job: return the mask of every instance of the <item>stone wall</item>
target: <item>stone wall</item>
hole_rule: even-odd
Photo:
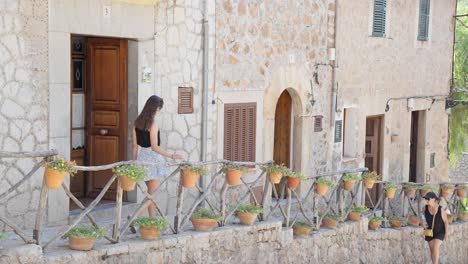
[[[468,181],[468,153],[466,152],[461,153],[461,154],[457,164],[455,168],[453,168],[450,172],[450,179],[453,181],[465,182]]]
[[[88,252],[80,252],[68,250],[64,247],[53,248],[43,254],[38,246],[30,245],[8,250],[0,251],[0,263],[29,263],[52,263],[56,264],[69,263],[225,263],[383,263],[430,263],[430,258],[428,246],[421,235],[421,228],[405,227],[400,230],[390,229],[383,229],[376,231],[368,231],[366,219],[359,222],[348,222],[339,225],[336,230],[323,229],[303,238],[294,238],[291,229],[283,229],[280,222],[267,222],[251,226],[231,226],[220,228],[208,233],[188,232],[179,235],[163,236],[157,241],[144,241],[137,239],[115,245],[108,244],[96,246],[95,250]],[[465,263],[468,258],[468,252],[466,248],[466,238],[468,234],[468,223],[456,223],[449,226],[449,242],[441,245],[440,263]]]
[[[48,115],[49,100],[48,85],[48,1],[17,0],[0,1],[0,150],[7,151],[31,151],[48,150],[49,146]],[[23,180],[25,176],[34,165],[31,159],[0,159],[0,215],[5,215],[18,225],[31,227],[34,220],[36,203],[42,182],[41,171],[36,174],[13,190],[12,186]],[[4,223],[0,223],[1,231]]]

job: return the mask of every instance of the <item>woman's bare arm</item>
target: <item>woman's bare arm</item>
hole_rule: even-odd
[[[158,126],[155,124],[154,123],[150,130],[150,135],[151,149],[156,152],[168,158],[175,159],[184,159],[181,156],[176,154],[172,155],[165,151],[161,148],[158,145],[158,136],[157,138],[158,132]]]
[[[133,127],[133,134],[132,138],[133,136],[132,143],[132,154],[133,160],[137,160],[138,148],[136,134],[135,127]]]

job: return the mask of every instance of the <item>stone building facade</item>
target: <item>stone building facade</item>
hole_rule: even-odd
[[[41,1],[12,0],[0,2],[0,103],[0,142],[2,150],[15,151],[56,149],[68,160],[72,149],[71,110],[71,35],[128,39],[128,124],[134,118],[150,95],[157,94],[164,98],[165,106],[160,120],[162,147],[173,153],[178,153],[193,161],[225,158],[226,107],[232,104],[254,104],[256,110],[254,118],[255,128],[252,140],[254,147],[254,162],[275,159],[275,151],[282,148],[275,136],[282,129],[275,126],[279,97],[288,98],[290,130],[282,140],[287,146],[287,157],[280,156],[294,170],[310,175],[347,168],[365,166],[366,116],[383,115],[379,170],[384,179],[408,180],[411,114],[405,101],[390,101],[390,111],[385,112],[386,102],[391,98],[448,93],[451,65],[451,52],[455,1],[432,1],[429,42],[416,41],[418,2],[403,4],[388,0],[387,35],[382,38],[368,37],[372,24],[373,0],[359,2],[328,0],[283,1],[231,0],[216,1],[200,0],[162,0],[153,6],[124,3],[130,1],[98,0]],[[418,181],[438,181],[447,178],[447,117],[441,97],[412,100],[412,110],[421,110],[427,133],[418,146]],[[9,183],[0,187],[0,212],[14,218],[19,223],[30,226],[26,213],[35,211],[28,204],[35,204],[41,180],[40,172],[20,188],[4,197],[5,190],[24,175],[31,162],[2,160],[0,164],[0,179]],[[62,191],[49,193],[49,210],[47,219],[50,224],[66,222],[70,210],[67,197]],[[178,114],[178,87],[193,87],[193,114]],[[177,181],[170,181],[163,186],[159,199],[169,213],[175,203]],[[202,143],[203,107],[207,109],[206,121],[207,127],[206,142]],[[344,109],[349,109],[347,117],[343,132],[335,127],[337,121],[344,119]],[[142,195],[135,192],[127,195],[129,202],[141,201]],[[142,78],[142,68],[153,70],[149,81]],[[208,89],[206,102],[203,106],[203,86]],[[432,153],[436,153],[434,166],[430,166]],[[206,156],[201,151],[205,146]]]

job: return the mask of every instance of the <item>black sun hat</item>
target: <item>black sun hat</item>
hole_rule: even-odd
[[[437,200],[438,198],[437,196],[434,192],[430,191],[432,192],[428,192],[424,197],[424,199],[430,199],[432,198]]]

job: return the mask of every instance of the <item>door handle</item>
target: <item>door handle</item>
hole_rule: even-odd
[[[108,130],[106,129],[100,129],[100,134],[103,135],[107,135],[108,134]]]

